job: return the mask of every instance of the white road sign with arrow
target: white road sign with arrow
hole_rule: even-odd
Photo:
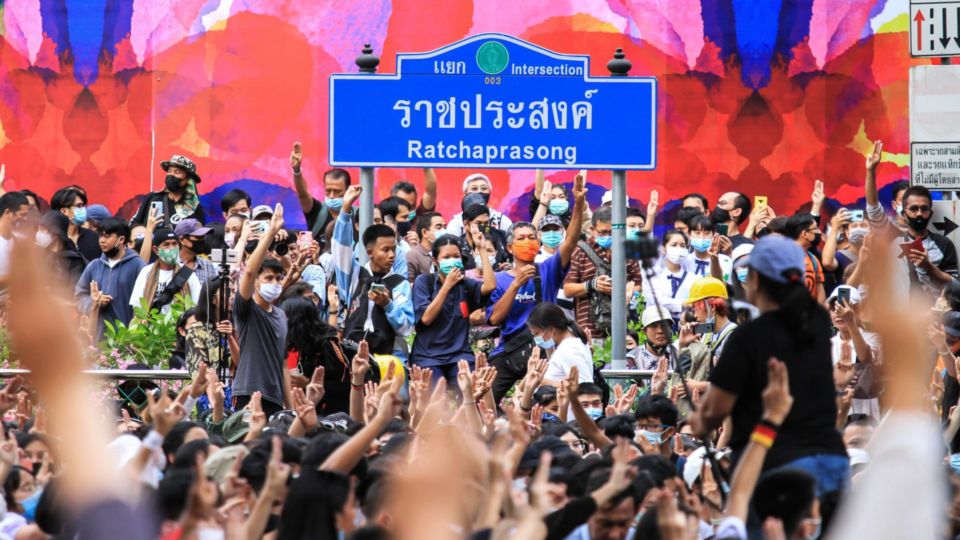
[[[951,2],[935,1],[912,0],[910,6],[910,39],[911,55],[915,57],[939,57],[960,56],[960,0]]]
[[[938,201],[933,201],[933,215],[929,227],[931,231],[934,231],[945,236],[960,250],[960,200],[956,201],[942,200]]]

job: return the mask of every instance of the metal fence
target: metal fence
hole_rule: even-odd
[[[109,380],[189,380],[192,378],[187,370],[134,370],[112,369],[93,369],[83,371],[84,374]],[[0,379],[8,379],[20,375],[29,375],[31,370],[23,369],[0,369]]]

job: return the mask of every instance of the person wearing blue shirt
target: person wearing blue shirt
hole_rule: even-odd
[[[484,306],[486,298],[496,286],[493,268],[488,258],[484,258],[483,282],[465,278],[463,261],[458,238],[452,235],[443,235],[435,241],[432,247],[432,254],[439,272],[422,274],[415,279],[413,290],[413,301],[416,324],[416,335],[411,356],[411,363],[432,370],[434,383],[441,378],[446,379],[450,388],[457,388],[458,360],[466,360],[473,368],[474,358],[469,339],[470,323],[469,315],[475,310]],[[475,226],[471,232],[477,246],[487,241]]]
[[[513,225],[507,239],[508,249],[513,258],[513,269],[495,274],[496,286],[488,302],[487,315],[489,324],[501,328],[501,341],[491,353],[491,365],[497,368],[497,376],[493,386],[494,399],[498,403],[516,381],[525,375],[527,362],[534,346],[534,340],[526,325],[529,314],[539,302],[555,303],[572,256],[580,236],[586,191],[583,176],[578,174],[574,180],[573,192],[575,204],[571,219],[566,230],[566,237],[554,255],[539,263],[534,262],[541,248],[536,229],[531,223],[521,222]]]
[[[393,270],[397,254],[396,232],[388,225],[374,224],[363,231],[362,241],[370,262],[361,266],[354,256],[354,229],[352,215],[352,205],[362,191],[361,186],[349,186],[344,196],[343,208],[337,218],[332,239],[332,254],[338,291],[342,305],[346,307],[343,335],[343,346],[350,356],[355,353],[360,342],[366,340],[373,354],[392,354],[405,358],[407,354],[404,338],[413,330],[414,317],[410,284],[405,273],[401,274]]]

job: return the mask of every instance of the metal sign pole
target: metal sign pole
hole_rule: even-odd
[[[610,333],[612,342],[611,351],[611,369],[626,369],[626,349],[625,344],[627,313],[625,293],[626,287],[626,258],[625,247],[626,233],[625,229],[626,213],[626,172],[622,170],[614,170],[612,177],[612,288],[611,308],[612,326]],[[618,48],[607,67],[613,77],[626,76],[632,66],[625,56],[622,50]]]
[[[360,167],[360,184],[363,190],[360,197],[359,220],[359,228],[361,235],[373,222],[374,192],[374,183],[375,169],[371,167]],[[362,50],[362,54],[356,58],[355,62],[361,73],[374,74],[379,63],[379,58],[373,55],[373,50],[370,44],[365,44]],[[359,251],[359,262],[364,265],[367,261],[366,250],[362,248]]]

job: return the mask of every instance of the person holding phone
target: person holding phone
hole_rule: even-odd
[[[719,359],[727,340],[737,327],[736,323],[731,319],[731,312],[728,300],[728,293],[726,285],[721,281],[712,277],[704,277],[695,281],[690,288],[690,295],[683,304],[691,306],[696,322],[682,324],[680,333],[679,342],[681,349],[698,339],[709,348],[709,355],[714,365]]]
[[[831,319],[837,334],[831,338],[833,365],[840,368],[841,372],[857,373],[856,381],[853,385],[854,394],[848,414],[867,414],[880,421],[879,395],[881,387],[879,376],[880,343],[878,335],[865,330],[860,319],[861,294],[857,289],[846,285],[840,285],[832,293],[827,302],[830,309]],[[845,387],[844,381],[836,381],[838,385],[837,391],[842,392]]]
[[[346,309],[343,327],[343,344],[345,352],[352,358],[358,350],[360,341],[366,341],[373,354],[392,354],[403,358],[407,357],[406,337],[413,330],[414,316],[410,283],[407,275],[394,271],[397,254],[397,234],[391,226],[376,223],[364,230],[361,239],[369,262],[361,266],[354,254],[354,226],[352,212],[353,204],[362,192],[361,186],[350,186],[344,195],[342,210],[337,219],[332,239],[332,251],[337,288],[341,303]]]
[[[719,197],[713,216],[726,216],[727,220],[715,219],[717,226],[726,225],[727,231],[721,234],[729,238],[733,250],[744,244],[752,244],[753,240],[741,234],[740,227],[749,219],[752,209],[752,204],[749,198],[741,192],[726,192]]]
[[[152,208],[158,203],[162,206],[162,211],[158,218],[160,225],[172,229],[184,219],[194,219],[201,223],[205,223],[205,215],[198,196],[197,186],[201,181],[201,177],[197,173],[196,164],[188,157],[181,155],[173,155],[170,159],[162,162],[161,167],[166,174],[162,191],[151,193],[144,197],[134,217],[130,222],[131,227],[138,225],[146,225]]]
[[[904,192],[902,213],[906,224],[906,233],[897,241],[901,246],[904,256],[898,259],[900,274],[908,276],[911,288],[920,290],[931,296],[939,295],[944,285],[958,278],[958,261],[956,247],[946,236],[927,230],[933,216],[932,196],[929,190],[922,186],[912,186]]]

